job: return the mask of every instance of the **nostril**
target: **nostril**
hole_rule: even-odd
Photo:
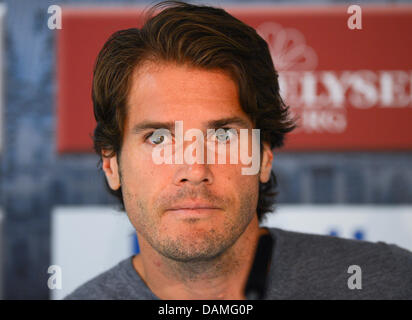
[[[202,165],[196,166],[192,165],[183,166],[176,171],[173,178],[173,182],[175,185],[190,184],[197,185],[202,183],[209,184],[213,183],[213,175],[211,171],[207,166]]]

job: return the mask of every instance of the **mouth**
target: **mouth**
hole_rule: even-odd
[[[168,213],[177,214],[183,216],[193,216],[197,217],[202,216],[206,216],[215,213],[220,210],[221,210],[221,208],[209,203],[203,203],[188,202],[184,203],[178,204],[166,210]]]
[[[220,209],[220,208],[210,203],[202,202],[186,202],[182,203],[176,204],[170,208],[166,209],[169,210],[192,210],[211,209]]]

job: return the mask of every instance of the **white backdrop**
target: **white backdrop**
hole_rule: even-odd
[[[382,241],[393,243],[412,251],[412,206],[375,206],[371,205],[357,206],[333,205],[319,205],[315,206],[305,205],[290,205],[278,207],[277,213],[270,215],[264,225],[294,231],[321,234],[333,234],[343,238],[351,238],[355,239],[357,235],[362,236],[362,240],[373,241],[371,242]]]
[[[80,285],[91,278],[115,265],[121,260],[131,255],[133,251],[133,240],[134,230],[125,213],[119,212],[113,209],[105,207],[61,207],[53,210],[52,219],[51,251],[52,261],[52,265],[57,265],[61,267],[62,273],[62,289],[57,289],[51,290],[51,299],[61,299]]]
[[[134,230],[125,214],[106,207],[60,207],[53,210],[52,223],[52,264],[59,265],[62,271],[62,289],[51,290],[51,299],[60,299],[87,280],[116,264],[133,253],[133,240]],[[326,205],[319,206],[299,205],[282,205],[277,209],[275,214],[271,214],[264,225],[289,230],[309,233],[326,234],[334,233],[338,236],[348,238],[355,238],[355,235],[368,241],[383,241],[396,244],[412,251],[412,206],[348,206]]]

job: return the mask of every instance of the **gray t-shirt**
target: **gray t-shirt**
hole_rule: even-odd
[[[412,253],[395,245],[386,244],[382,242],[374,243],[363,241],[343,239],[337,237],[316,235],[292,232],[274,228],[268,228],[275,241],[268,280],[266,298],[271,299],[403,299],[412,299]],[[107,271],[99,275],[81,286],[64,299],[158,299],[147,286],[135,270],[132,263],[131,256]],[[354,270],[348,273],[348,269],[352,264],[360,267],[361,277],[354,281],[358,287],[361,282],[361,289],[350,289],[347,282],[353,283]],[[356,272],[359,276],[359,269],[355,268]]]

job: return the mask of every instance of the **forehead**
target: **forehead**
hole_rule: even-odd
[[[206,70],[184,65],[178,65],[170,63],[161,63],[156,65],[152,62],[148,62],[135,69],[132,78],[128,99],[128,119],[133,122],[143,120],[169,121],[174,120],[184,120],[188,121],[214,119],[222,117],[239,116],[248,119],[241,107],[239,101],[237,85],[227,73],[221,70]]]

